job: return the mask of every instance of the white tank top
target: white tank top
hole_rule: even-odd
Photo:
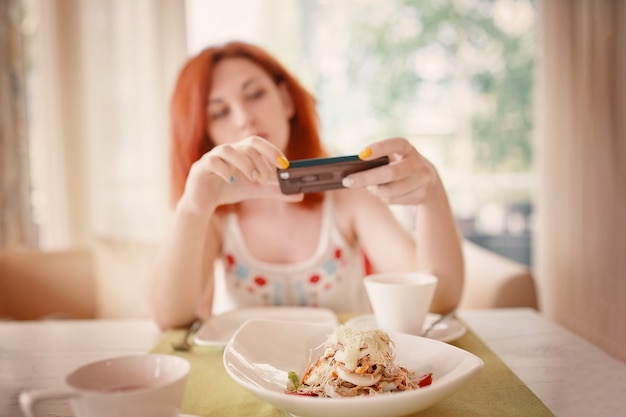
[[[369,306],[362,282],[366,269],[363,253],[358,246],[354,247],[347,244],[335,221],[332,198],[328,195],[323,202],[323,216],[317,249],[312,257],[304,261],[293,264],[268,263],[257,259],[249,251],[245,243],[236,213],[229,213],[225,219],[221,266],[215,274],[215,293],[213,313],[216,314],[240,307],[265,306],[316,306],[330,309],[337,313],[369,312]]]

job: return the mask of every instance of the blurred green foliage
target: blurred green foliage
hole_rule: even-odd
[[[355,16],[349,58],[350,78],[367,86],[375,115],[389,124],[398,126],[416,97],[418,89],[427,82],[453,88],[461,81],[466,83],[475,98],[473,107],[469,113],[474,156],[474,169],[478,172],[527,172],[532,169],[533,103],[533,82],[536,46],[536,34],[534,20],[523,30],[512,31],[497,24],[494,11],[498,2],[514,3],[520,1],[531,7],[535,16],[534,1],[522,0],[387,0],[384,12],[376,16],[376,10]],[[448,67],[435,81],[423,79],[416,68],[420,52],[434,49],[444,56]]]

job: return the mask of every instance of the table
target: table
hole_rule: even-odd
[[[612,416],[623,415],[626,405],[623,389],[626,384],[626,364],[615,359],[590,343],[531,309],[492,309],[494,310],[460,311],[459,316],[486,344],[544,403],[557,416]],[[64,374],[87,362],[119,355],[147,352],[161,340],[162,334],[150,320],[92,320],[82,321],[68,320],[25,322],[0,322],[0,416],[21,417],[15,402],[16,394],[21,389],[60,386]],[[41,415],[48,417],[72,416],[65,402],[49,402]]]
[[[626,384],[626,363],[619,361],[585,339],[546,318],[532,309],[498,309],[482,311],[464,311],[459,315],[488,346],[543,402],[556,416],[582,417],[587,416],[605,417],[626,415],[626,398],[624,391]]]

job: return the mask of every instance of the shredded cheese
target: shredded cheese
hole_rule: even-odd
[[[332,344],[339,344],[343,346],[343,350],[337,351],[336,356],[337,360],[344,363],[347,368],[352,371],[356,369],[359,359],[369,355],[372,361],[384,364],[386,366],[393,364],[394,357],[389,337],[386,333],[378,329],[364,330],[360,330],[344,326],[340,326],[329,338],[327,343]]]

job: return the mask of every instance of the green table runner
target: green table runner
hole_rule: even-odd
[[[517,376],[468,328],[466,334],[452,344],[481,357],[485,364],[483,370],[461,389],[433,406],[413,415],[417,417],[469,417],[488,416],[527,417],[554,416],[547,408]],[[233,381],[224,369],[222,361],[223,348],[195,346],[191,352],[175,352],[171,347],[171,341],[180,341],[184,334],[184,330],[172,330],[165,333],[152,352],[178,355],[188,360],[192,364],[183,401],[182,412],[204,417],[215,416],[277,416],[284,417],[288,414],[280,410],[253,395]]]

